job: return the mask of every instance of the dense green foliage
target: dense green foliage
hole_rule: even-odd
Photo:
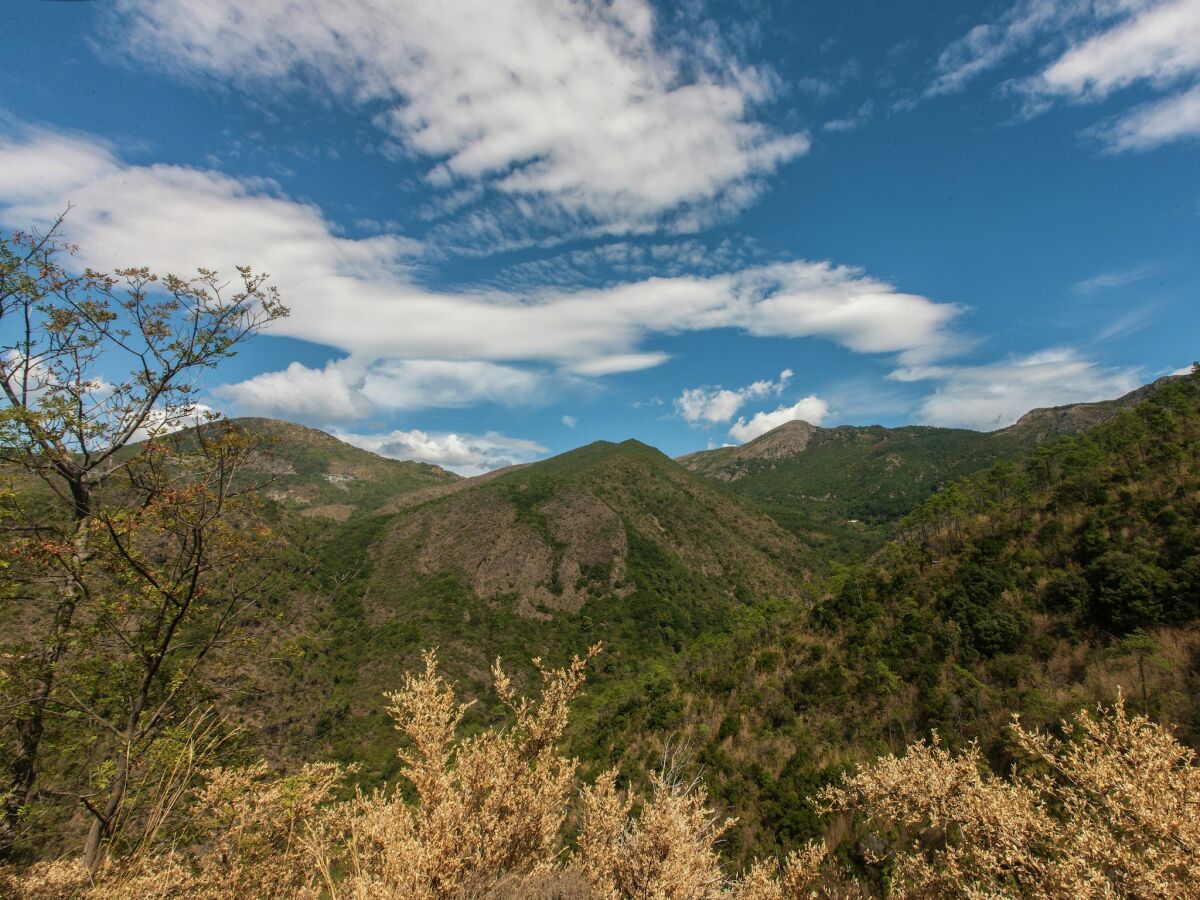
[[[713,524],[736,514],[758,521],[732,497],[677,466],[657,451],[633,441],[618,445],[599,443],[473,487],[464,512],[458,495],[435,499],[391,516],[362,516],[335,527],[296,521],[297,539],[307,541],[320,560],[313,566],[314,593],[324,598],[309,610],[274,676],[278,690],[286,684],[298,701],[263,713],[277,721],[287,746],[315,747],[335,759],[365,761],[360,778],[371,784],[395,774],[394,735],[377,699],[417,663],[421,649],[437,645],[443,666],[479,704],[467,715],[469,728],[495,721],[488,666],[502,656],[518,681],[534,678],[533,655],[557,662],[600,640],[608,649],[595,663],[589,691],[578,703],[571,738],[572,750],[595,769],[621,759],[635,731],[647,727],[664,734],[680,728],[685,710],[675,686],[675,661],[700,639],[734,632],[760,598],[762,578],[799,585],[804,577],[803,559],[784,544],[736,534],[737,522]],[[566,494],[603,498],[619,519],[622,575],[614,589],[606,565],[580,574],[590,589],[587,603],[577,610],[543,607],[536,619],[517,613],[515,596],[478,597],[464,572],[415,573],[413,545],[393,542],[391,533],[424,516],[469,518],[478,509],[512,511],[514,531],[560,555],[565,550],[546,511]],[[707,574],[683,561],[681,549],[741,563]],[[629,763],[630,774],[653,762],[649,754]],[[544,586],[557,591],[558,557]]]
[[[810,611],[793,609],[767,619],[757,633],[723,636],[680,668],[700,721],[720,721],[700,752],[719,797],[759,825],[744,836],[760,849],[793,844],[796,838],[819,833],[815,819],[781,802],[829,779],[841,766],[936,731],[953,747],[976,738],[1001,767],[1009,754],[1003,727],[1011,710],[1038,726],[1052,726],[1075,707],[1103,700],[1121,686],[1146,713],[1178,726],[1182,739],[1200,743],[1200,583],[1196,578],[1200,540],[1200,385],[1194,376],[1165,385],[1148,400],[1086,434],[1044,446],[1022,463],[1004,463],[941,490],[904,519],[903,536],[870,561],[843,568],[817,587],[821,596]]]
[[[1117,684],[1193,742],[1200,731],[1196,582],[1198,397],[1194,378],[1165,385],[1147,401],[1083,436],[1065,438],[946,485],[900,520],[898,538],[868,561],[838,566],[821,581],[802,583],[803,555],[788,562],[797,589],[790,598],[757,589],[745,571],[701,572],[679,554],[686,535],[708,547],[733,539],[713,523],[741,508],[722,484],[704,484],[641,444],[594,445],[471,488],[468,495],[512,508],[515,521],[563,553],[547,511],[565,494],[585,492],[619,511],[626,539],[629,593],[597,590],[578,611],[547,608],[535,619],[514,612],[515,597],[479,598],[464,574],[447,571],[411,578],[411,547],[389,544],[388,535],[421,509],[451,516],[451,497],[391,516],[360,517],[340,526],[305,524],[320,550],[321,602],[301,631],[284,683],[296,691],[281,743],[343,760],[366,759],[360,778],[373,784],[394,774],[393,735],[376,702],[427,645],[439,646],[444,665],[478,702],[467,718],[472,729],[497,721],[486,687],[488,664],[499,654],[522,679],[533,675],[522,663],[536,654],[556,663],[599,639],[607,643],[568,736],[588,775],[615,761],[635,781],[654,768],[668,741],[686,745],[720,803],[743,820],[723,848],[733,858],[783,850],[820,833],[823,822],[800,798],[863,759],[937,731],[954,747],[977,737],[997,765],[1007,759],[1003,728],[1009,710],[1020,710],[1032,724],[1051,725],[1080,705],[1110,698]],[[948,435],[934,430],[929,466],[940,456],[956,465]],[[881,522],[905,510],[898,502],[878,507]],[[608,573],[596,572],[590,582],[603,586]],[[852,467],[874,457],[865,449]]]
[[[826,560],[860,558],[880,546],[890,535],[890,526],[914,506],[955,479],[1002,460],[1018,455],[1027,445],[1009,434],[914,426],[894,429],[850,426],[819,431],[804,452],[781,460],[747,465],[729,487],[754,502],[786,528],[817,549]]]

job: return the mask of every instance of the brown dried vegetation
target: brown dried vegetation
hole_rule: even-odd
[[[822,793],[818,801],[836,820],[860,822],[858,847],[875,847],[853,863],[816,842],[778,862],[759,860],[740,880],[725,873],[719,853],[720,836],[733,824],[710,809],[703,784],[669,763],[653,779],[649,798],[632,797],[618,788],[616,771],[605,772],[574,801],[576,763],[558,750],[572,702],[582,686],[586,659],[552,671],[537,664],[544,683],[537,702],[519,696],[498,662],[493,671],[496,691],[511,715],[511,726],[460,737],[464,710],[429,652],[422,673],[407,676],[402,689],[388,696],[390,713],[406,739],[401,754],[407,786],[335,800],[347,771],[333,764],[313,764],[287,777],[271,777],[265,764],[207,771],[180,828],[168,829],[124,859],[110,859],[93,880],[77,861],[44,862],[23,871],[0,870],[0,893],[19,898],[229,897],[440,898],[702,898],[899,897],[1187,897],[1200,881],[1200,775],[1194,754],[1148,717],[1127,714],[1123,700],[1095,715],[1082,711],[1057,737],[1012,724],[1011,734],[1022,763],[1005,779],[988,771],[976,747],[954,756],[935,741],[911,745],[904,757],[885,756]]]

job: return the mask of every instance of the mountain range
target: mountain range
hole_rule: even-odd
[[[397,734],[384,702],[436,647],[441,672],[467,702],[465,733],[511,724],[511,713],[493,692],[492,667],[500,657],[518,693],[534,693],[541,680],[537,659],[555,667],[601,643],[565,738],[585,781],[616,765],[623,782],[642,787],[668,754],[702,771],[714,802],[741,820],[721,849],[734,862],[785,852],[822,833],[822,817],[803,799],[859,763],[936,734],[953,749],[976,741],[996,772],[1008,769],[1005,725],[1013,711],[1044,728],[1084,706],[1111,700],[1118,687],[1193,745],[1200,739],[1200,378],[1194,374],[1161,380],[1115,400],[1031,411],[1009,428],[989,433],[931,427],[819,426],[795,420],[742,445],[671,458],[639,441],[599,441],[541,461],[466,478],[429,464],[388,459],[301,425],[255,417],[205,425],[250,452],[232,477],[257,488],[236,526],[264,549],[238,558],[239,575],[269,585],[246,609],[237,637],[212,655],[193,700],[239,728],[228,752],[263,758],[284,772],[316,759],[352,764],[357,786],[372,790],[398,776]],[[204,434],[184,429],[151,455],[185,471]],[[17,482],[13,496],[41,503],[35,485]],[[4,622],[20,639],[21,618]]]
[[[1162,380],[1114,401],[1031,411],[1009,429],[990,433],[925,427],[820,427],[794,421],[741,446],[690,454],[675,461],[639,441],[597,442],[540,462],[465,479],[430,465],[384,459],[309,428],[261,419],[234,420],[236,425],[268,439],[259,464],[272,516],[297,550],[292,593],[279,602],[280,625],[266,662],[226,674],[239,697],[236,709],[270,740],[265,752],[281,761],[322,757],[361,762],[360,781],[373,785],[395,774],[394,734],[379,699],[419,663],[421,649],[437,646],[443,669],[474,700],[467,727],[501,720],[490,690],[490,665],[499,655],[525,685],[537,677],[530,658],[560,661],[600,640],[606,645],[572,728],[570,744],[588,770],[617,762],[631,779],[650,771],[671,735],[691,741],[718,798],[759,821],[730,853],[775,842],[782,847],[812,830],[802,823],[776,822],[762,811],[780,794],[831,776],[844,761],[936,728],[963,738],[995,736],[995,710],[1021,708],[1025,702],[991,688],[997,651],[1028,653],[1023,636],[1040,633],[1056,647],[1063,639],[1046,624],[1037,577],[1021,593],[1002,576],[987,590],[973,586],[957,606],[937,598],[946,586],[928,582],[940,568],[887,561],[912,552],[913,520],[999,466],[1021,467],[1192,380]],[[893,640],[936,668],[926,670],[875,656],[880,641]],[[985,713],[966,726],[943,705],[959,706],[967,682]],[[848,584],[880,599],[842,609]],[[943,560],[981,557],[965,544],[939,551]],[[923,644],[938,634],[958,648],[948,655]],[[1027,673],[1015,682],[1059,684],[1062,678]],[[916,605],[906,618],[892,607],[904,596]],[[892,621],[892,637],[879,631],[881,621]],[[1044,578],[1066,577],[1048,564]]]

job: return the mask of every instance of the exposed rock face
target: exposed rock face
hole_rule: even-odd
[[[593,591],[623,593],[632,588],[624,582],[627,544],[623,523],[613,510],[589,494],[571,490],[538,507],[534,521],[520,519],[517,508],[495,493],[465,492],[446,503],[432,504],[403,518],[391,532],[381,552],[404,557],[406,548],[412,548],[409,565],[399,567],[412,575],[430,576],[449,571],[462,575],[480,599],[515,598],[518,613],[537,617],[546,609],[578,610]]]
[[[824,430],[802,420],[794,420],[778,427],[743,445],[711,451],[702,451],[679,457],[677,461],[685,467],[721,481],[734,481],[745,475],[744,464],[751,461],[768,461],[784,459],[797,455],[807,448],[813,437]]]

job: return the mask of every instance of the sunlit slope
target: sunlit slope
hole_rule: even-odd
[[[317,579],[330,598],[316,606],[296,646],[300,659],[292,668],[296,691],[326,712],[314,723],[306,700],[291,723],[337,755],[368,755],[383,773],[394,767],[390,728],[379,712],[380,692],[395,687],[423,648],[438,646],[446,671],[463,680],[471,694],[487,701],[488,667],[500,655],[520,669],[534,655],[558,661],[600,640],[607,645],[578,727],[600,757],[613,753],[595,742],[627,718],[626,703],[653,706],[653,695],[687,646],[732,630],[761,603],[801,606],[810,564],[807,551],[778,524],[720,485],[706,482],[647,445],[629,441],[619,444],[601,442],[488,479],[464,483],[460,489],[386,515],[360,518],[331,528],[321,538]],[[471,714],[487,718],[495,709],[484,702]]]
[[[893,523],[950,482],[1003,460],[1020,460],[1041,443],[1066,435],[1079,434],[1132,406],[1172,380],[1168,377],[1115,400],[1032,410],[1011,427],[992,432],[917,426],[887,428],[880,426],[821,428],[802,421],[789,422],[743,445],[693,453],[678,459],[682,465],[709,478],[726,483],[816,550],[823,559],[851,560],[877,549],[892,534]]]

